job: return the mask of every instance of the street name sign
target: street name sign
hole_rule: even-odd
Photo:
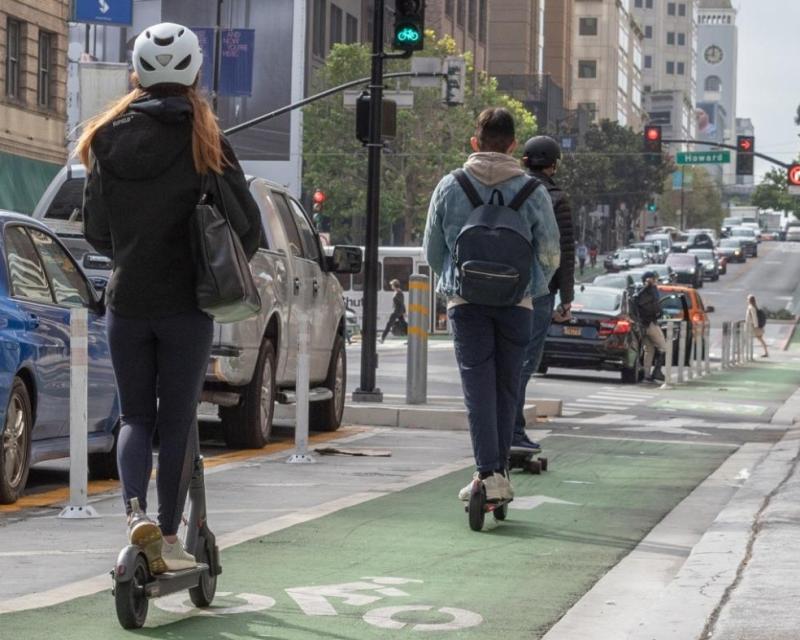
[[[721,151],[689,152],[677,152],[676,161],[678,165],[703,164],[719,164],[730,163],[731,157],[729,150]]]

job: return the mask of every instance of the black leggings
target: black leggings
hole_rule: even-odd
[[[404,314],[395,312],[393,312],[387,322],[383,331],[381,339],[384,340],[389,333],[397,322],[404,319]]]
[[[121,417],[117,456],[126,510],[130,512],[130,498],[138,498],[141,508],[146,510],[148,486],[153,464],[153,436],[157,430],[160,440],[157,482],[158,504],[158,522],[164,535],[175,535],[178,529],[186,497],[188,478],[184,479],[190,431],[196,427],[197,406],[209,360],[213,336],[213,321],[199,310],[156,319],[120,317],[109,310],[107,315],[109,344],[120,397]]]

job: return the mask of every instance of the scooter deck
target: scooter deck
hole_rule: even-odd
[[[188,589],[196,586],[200,575],[210,570],[209,566],[204,563],[198,563],[195,567],[188,569],[178,571],[168,572],[152,576],[152,580],[148,582],[145,588],[145,594],[147,598],[154,598],[164,596],[179,591]]]

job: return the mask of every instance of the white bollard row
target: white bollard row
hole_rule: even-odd
[[[298,358],[296,379],[295,432],[295,451],[286,462],[291,464],[313,463],[317,462],[308,452],[309,418],[310,358],[309,353],[310,331],[310,317],[306,316],[301,319],[298,337]]]

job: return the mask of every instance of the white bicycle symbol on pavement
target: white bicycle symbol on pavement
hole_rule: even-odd
[[[339,600],[341,604],[358,607],[370,606],[386,598],[410,597],[410,594],[397,587],[412,584],[422,584],[422,580],[393,577],[364,577],[360,581],[338,584],[289,588],[284,590],[306,616],[335,616],[339,615],[332,602]],[[372,626],[387,630],[400,630],[406,628],[420,632],[456,631],[478,626],[484,621],[481,615],[465,609],[421,604],[376,607],[363,614],[362,620]],[[185,594],[179,593],[155,600],[155,604],[164,611],[185,616],[220,616],[259,612],[269,610],[277,603],[272,597],[257,594],[220,592],[219,597],[228,598],[232,596],[243,604],[202,609],[193,608]],[[404,614],[434,611],[450,619],[444,622],[428,623],[411,623],[398,619]]]

